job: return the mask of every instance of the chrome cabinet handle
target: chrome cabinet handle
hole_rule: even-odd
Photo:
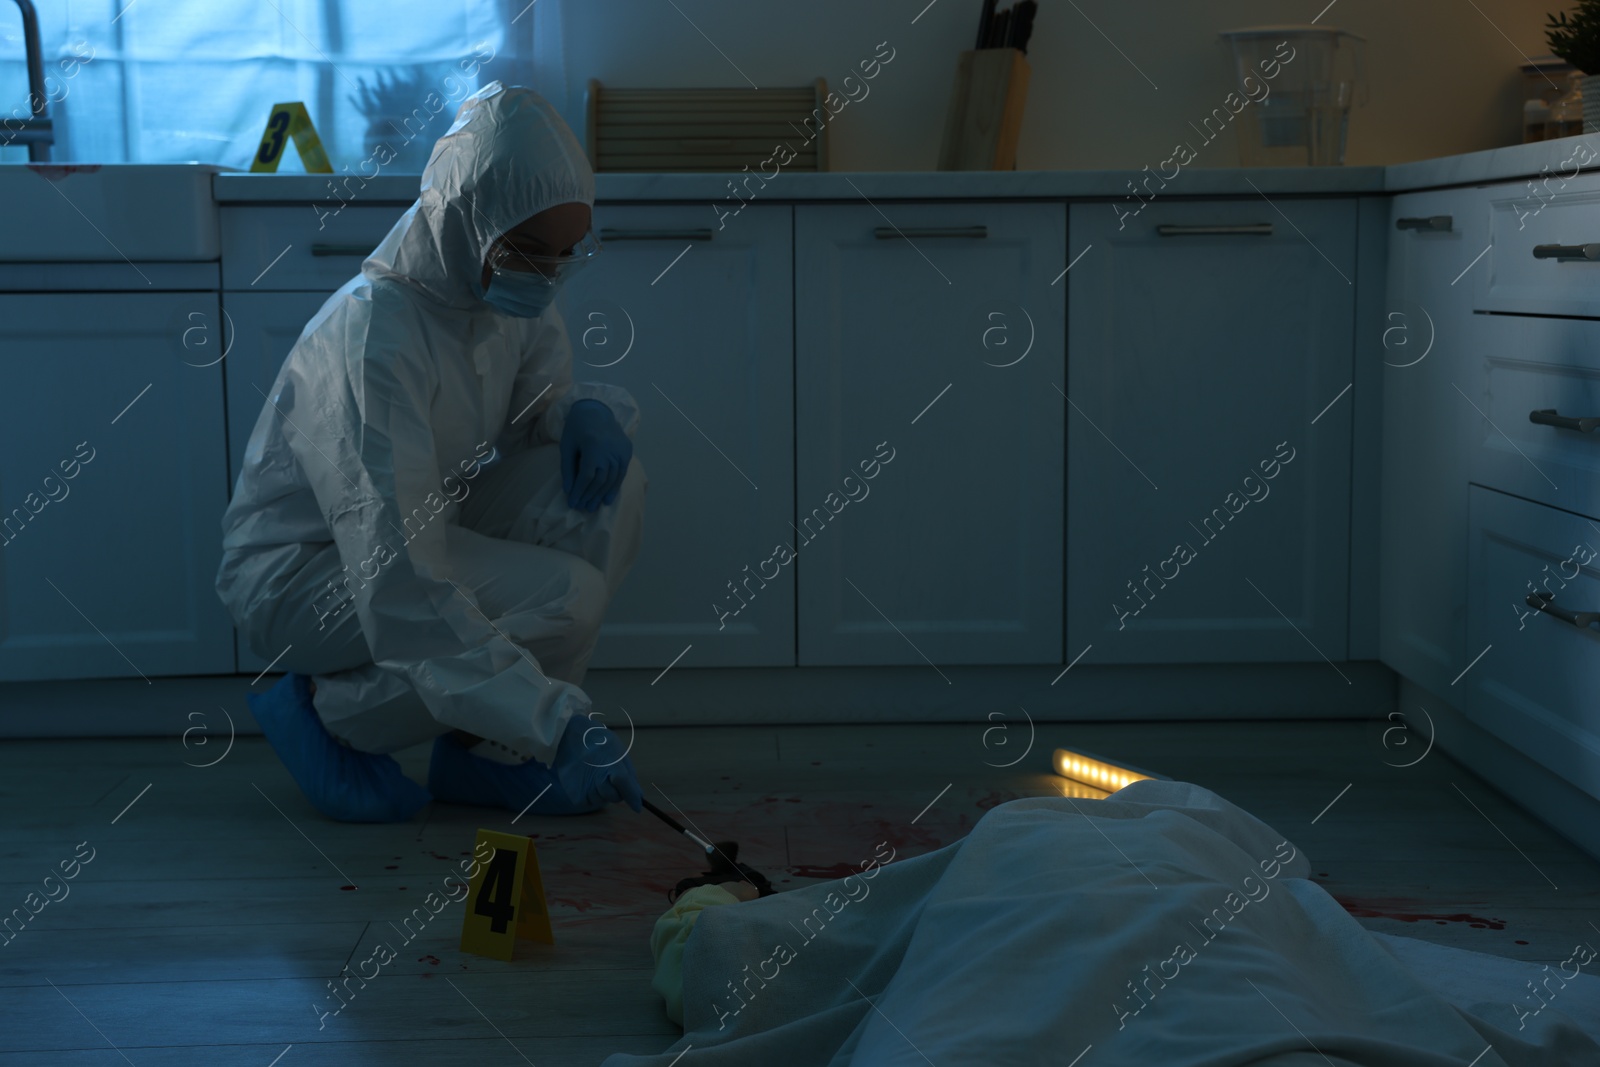
[[[659,229],[627,228],[604,228],[600,230],[601,241],[671,240],[709,241],[713,239],[713,229],[706,228]]]
[[[1525,599],[1528,606],[1555,617],[1577,628],[1588,629],[1600,620],[1600,612],[1575,612],[1554,604],[1554,595],[1547,592],[1535,592],[1527,595]]]
[[[1530,412],[1529,421],[1533,423],[1574,430],[1585,433],[1590,433],[1600,427],[1600,417],[1587,417],[1583,418],[1558,415],[1557,409],[1541,409]]]
[[[1452,230],[1453,217],[1449,215],[1437,215],[1429,217],[1405,217],[1397,219],[1396,228],[1403,231],[1408,230],[1448,232]]]
[[[1164,237],[1245,235],[1250,236],[1271,236],[1274,231],[1273,223],[1253,223],[1251,224],[1219,225],[1176,225],[1168,224],[1158,225],[1156,229],[1158,235]]]
[[[374,246],[362,244],[342,244],[312,243],[311,248],[311,255],[315,257],[340,256],[360,256],[364,258],[374,250]]]
[[[988,236],[986,224],[962,227],[931,227],[898,229],[894,227],[878,227],[873,230],[875,239],[952,238],[982,239]]]
[[[1600,260],[1600,243],[1589,243],[1577,245],[1539,245],[1534,247],[1532,251],[1533,256],[1539,259],[1580,260],[1593,261]]]

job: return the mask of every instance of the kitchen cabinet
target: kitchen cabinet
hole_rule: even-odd
[[[325,202],[318,204],[276,205],[230,205],[221,210],[222,260],[222,285],[227,291],[306,291],[330,294],[359,272],[363,259],[379,244],[410,204],[358,203],[332,208]]]
[[[1476,316],[1471,366],[1463,369],[1461,384],[1479,410],[1467,409],[1473,429],[1462,452],[1473,482],[1578,513],[1595,514],[1600,508],[1600,320],[1524,315],[1484,314]]]
[[[1071,311],[1067,400],[1067,653],[1091,663],[1342,661],[1348,644],[1352,403],[1357,205],[1354,200],[1148,202],[1132,221],[1104,202],[1072,205],[1070,250],[1077,260],[1066,280]]]
[[[1552,142],[1549,150],[1555,157],[1534,181],[1507,183],[1481,188],[1476,196],[1488,233],[1481,248],[1488,247],[1484,262],[1472,274],[1475,309],[1486,312],[1558,316],[1600,316],[1600,264],[1586,257],[1600,239],[1600,175],[1579,173],[1584,163],[1592,163],[1596,155],[1591,145],[1564,139],[1565,147]]]
[[[795,208],[796,466],[794,527],[781,535],[797,557],[788,569],[797,574],[800,665],[1057,664],[1062,656],[1064,287],[1057,282],[1065,265],[1065,205],[981,202],[942,204],[897,203],[801,205]]]
[[[1380,523],[1380,656],[1387,665],[1434,693],[1445,694],[1471,657],[1466,645],[1467,487],[1472,426],[1483,422],[1473,404],[1482,404],[1471,369],[1484,343],[1484,317],[1473,315],[1474,270],[1485,270],[1484,262],[1473,263],[1488,243],[1483,191],[1463,189],[1401,195],[1392,204],[1384,333],[1378,345],[1365,344],[1363,351],[1382,361],[1383,400]]]
[[[663,667],[680,657],[685,667],[793,666],[795,662],[795,568],[766,566],[776,544],[791,538],[794,503],[794,407],[792,209],[785,205],[752,205],[721,227],[709,226],[705,207],[601,205],[594,212],[604,251],[562,289],[559,300],[574,350],[574,380],[608,382],[628,388],[642,409],[635,447],[648,479],[641,555],[609,608],[592,667]]]
[[[5,616],[0,651],[0,681],[231,673],[234,669],[231,623],[212,588],[222,549],[216,531],[227,498],[221,369],[214,356],[220,331],[217,295],[213,292],[71,292],[0,294],[7,353],[0,422],[29,432],[11,434],[0,458],[5,514],[0,520],[0,588]]]
[[[1467,716],[1485,731],[1596,799],[1600,799],[1600,710],[1594,698],[1600,638],[1593,621],[1600,608],[1600,529],[1590,516],[1573,514],[1476,485],[1469,489],[1469,648],[1486,652],[1462,681]],[[1543,611],[1529,602],[1530,597],[1546,601]]]

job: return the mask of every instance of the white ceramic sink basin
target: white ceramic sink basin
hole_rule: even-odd
[[[0,262],[180,261],[217,260],[220,254],[218,214],[212,195],[212,176],[224,168],[208,164],[76,164],[20,163],[0,165]]]

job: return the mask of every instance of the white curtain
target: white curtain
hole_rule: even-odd
[[[435,140],[448,128],[459,100],[494,79],[539,88],[565,111],[566,84],[558,0],[88,0],[38,0],[48,100],[57,135],[50,159],[60,162],[208,162],[248,168],[274,102],[299,101],[305,103],[336,171],[356,167],[382,139],[398,154],[391,171],[420,171]],[[28,97],[21,22],[10,0],[0,0],[0,118],[27,115]],[[27,148],[16,143],[0,150],[2,162],[27,161]],[[287,151],[279,172],[302,170],[297,154]]]

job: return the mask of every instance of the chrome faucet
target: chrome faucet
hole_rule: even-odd
[[[0,128],[4,129],[6,135],[0,138],[0,147],[15,142],[26,143],[29,147],[29,159],[33,162],[49,161],[50,147],[54,140],[52,120],[48,116],[40,37],[37,15],[31,0],[15,0],[22,14],[31,117],[19,120],[10,118],[0,119]]]

